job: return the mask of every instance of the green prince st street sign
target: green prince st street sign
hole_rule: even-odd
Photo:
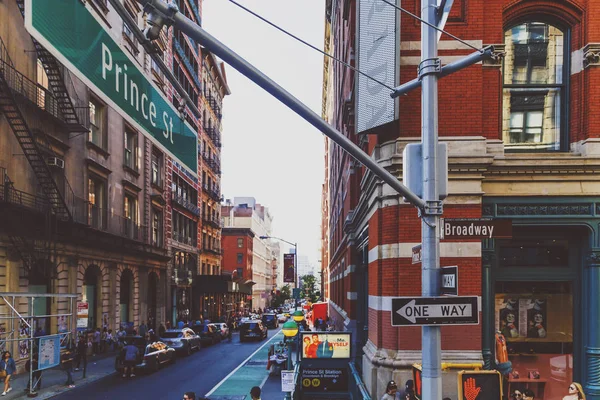
[[[88,86],[104,101],[117,111],[130,123],[146,135],[159,147],[166,151],[193,174],[197,177],[197,135],[188,123],[181,119],[178,112],[160,90],[144,75],[137,62],[111,36],[104,28],[105,23],[100,21],[93,11],[80,0],[25,0],[25,22],[28,32],[72,72]]]

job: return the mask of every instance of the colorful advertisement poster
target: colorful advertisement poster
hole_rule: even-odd
[[[520,335],[529,338],[546,338],[547,334],[547,303],[546,299],[536,298],[530,298],[528,299],[520,299],[519,310],[520,308]]]
[[[89,305],[89,303],[85,302],[77,302],[77,328],[79,329],[83,328],[84,329],[88,327]]]
[[[303,358],[338,358],[343,359],[350,358],[351,351],[350,340],[350,333],[329,333],[307,332],[302,332],[302,340]]]
[[[284,282],[287,283],[291,283],[295,282],[295,275],[294,266],[295,254],[291,253],[287,254],[284,254]]]
[[[60,365],[60,335],[56,335],[54,336],[44,337],[39,339],[39,369],[41,370],[51,368]]]
[[[520,322],[519,313],[519,298],[505,298],[503,299],[496,299],[496,330],[500,331],[504,336],[508,340],[519,337],[520,334],[519,329]]]
[[[67,319],[67,317],[65,316],[59,316],[57,321],[58,327],[58,333],[64,333],[68,332]]]
[[[22,320],[20,320],[19,327],[19,339],[24,339],[18,341],[19,353],[19,359],[29,358],[30,346],[30,329],[28,325]]]

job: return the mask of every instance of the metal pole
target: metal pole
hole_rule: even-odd
[[[292,358],[291,342],[292,338],[285,338],[285,339],[287,343],[287,351],[288,355],[287,360],[287,368],[285,368],[289,371],[293,370],[293,366],[291,356]],[[287,400],[291,400],[291,392],[286,392],[285,395],[285,399]]]
[[[295,248],[295,288],[297,289],[299,288],[298,279],[298,260],[297,243],[294,244]],[[295,307],[297,310],[299,300],[297,297],[295,300]]]
[[[198,25],[179,12],[174,13],[163,0],[136,0],[141,4],[168,16],[169,22],[217,56],[261,87],[331,139],[375,175],[403,196],[409,202],[421,210],[425,207],[425,202],[400,182],[397,178],[379,164],[349,139],[322,119],[319,115],[255,67],[204,30]]]
[[[422,296],[439,296],[439,228],[441,205],[439,201],[437,169],[438,123],[438,82],[439,66],[437,56],[437,31],[426,24],[421,24],[421,60],[420,73],[422,81],[422,147],[423,169],[423,199],[426,203],[426,211],[422,217]],[[441,359],[441,341],[440,326],[422,326],[422,391],[424,400],[437,400],[442,398]],[[437,0],[421,0],[421,16],[423,20],[432,24],[436,24]]]

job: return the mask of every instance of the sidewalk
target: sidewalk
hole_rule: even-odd
[[[76,387],[101,379],[114,373],[114,363],[116,352],[93,356],[89,356],[86,373],[86,378],[83,380],[83,369],[72,372]],[[42,389],[38,391],[37,399],[47,399],[53,397],[70,390],[65,384],[67,377],[66,372],[59,367],[43,371],[42,376]],[[22,373],[11,378],[11,385],[13,390],[5,396],[0,397],[0,399],[27,399],[27,392],[24,391],[27,386],[29,378],[29,373]]]

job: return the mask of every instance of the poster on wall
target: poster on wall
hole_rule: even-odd
[[[65,316],[59,316],[57,321],[58,327],[58,333],[64,333],[68,332],[67,319],[67,317]]]
[[[501,332],[507,340],[519,337],[519,327],[520,323],[519,312],[519,298],[496,298],[496,330]]]
[[[41,370],[45,369],[52,368],[60,364],[60,335],[55,335],[53,336],[45,337],[39,339],[39,369]]]
[[[85,302],[77,302],[77,329],[86,329],[88,326],[89,307],[89,303]]]
[[[520,331],[521,336],[529,338],[546,338],[547,334],[547,303],[546,299],[538,298],[530,298],[528,299],[520,299],[519,309]]]
[[[289,254],[284,254],[284,282],[287,283],[291,283],[295,282],[295,269],[294,271],[295,265],[294,267],[295,254],[291,253],[287,253]]]
[[[108,328],[109,323],[108,318],[108,313],[103,313],[102,320],[102,327],[104,328]]]
[[[350,333],[324,333],[310,332],[306,333],[302,332],[303,354],[303,358],[350,358]]]
[[[19,359],[29,358],[30,347],[30,343],[29,339],[30,335],[30,327],[22,320],[20,320],[19,327],[19,339],[24,339],[18,341],[19,353]]]

